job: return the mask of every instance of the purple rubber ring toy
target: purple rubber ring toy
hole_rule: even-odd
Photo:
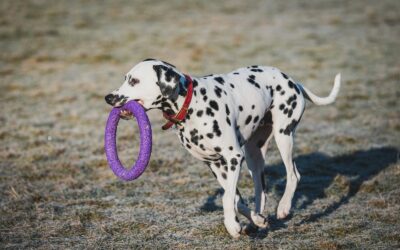
[[[105,131],[105,151],[108,163],[116,176],[125,181],[130,181],[138,178],[145,170],[149,161],[152,149],[152,132],[149,120],[143,107],[135,101],[129,101],[124,106],[117,108],[113,108],[108,118]],[[132,112],[137,121],[140,133],[140,147],[138,159],[131,169],[126,170],[120,161],[118,156],[116,142],[116,136],[118,123],[120,119],[120,114],[121,110],[128,110]]]

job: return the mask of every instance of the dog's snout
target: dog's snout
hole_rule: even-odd
[[[115,107],[119,107],[123,105],[127,102],[128,98],[127,96],[121,95],[111,94],[109,94],[105,96],[105,101],[110,105]]]
[[[110,104],[108,105],[113,105],[114,103],[113,104],[114,96],[113,94],[109,94],[105,96],[105,99],[106,103]]]

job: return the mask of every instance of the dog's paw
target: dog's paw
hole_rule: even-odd
[[[226,228],[228,232],[232,237],[236,239],[239,238],[242,231],[242,228],[239,222],[236,221],[226,220],[224,222]]]
[[[268,226],[268,222],[267,218],[266,218],[263,216],[254,212],[255,211],[251,211],[251,217],[254,224],[258,227],[262,228],[266,228]]]
[[[259,227],[257,226],[253,223],[248,223],[250,224],[245,225],[242,230],[242,233],[246,235],[248,235],[252,234],[257,233]]]
[[[279,219],[283,219],[287,217],[289,215],[291,206],[291,202],[286,202],[288,201],[281,200],[278,206],[277,213],[277,218]]]

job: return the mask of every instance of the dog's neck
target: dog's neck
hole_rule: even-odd
[[[183,96],[179,95],[176,100],[172,100],[167,98],[161,98],[158,108],[160,110],[163,112],[167,113],[169,115],[173,115],[178,113],[183,105],[185,98],[185,96]]]

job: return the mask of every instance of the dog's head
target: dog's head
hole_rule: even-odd
[[[123,106],[127,101],[134,100],[138,102],[147,110],[157,108],[161,108],[162,102],[167,101],[175,102],[179,94],[179,82],[184,75],[177,70],[173,65],[162,61],[151,59],[146,59],[133,67],[125,76],[125,79],[121,87],[113,91],[104,97],[107,103],[115,107]]]

